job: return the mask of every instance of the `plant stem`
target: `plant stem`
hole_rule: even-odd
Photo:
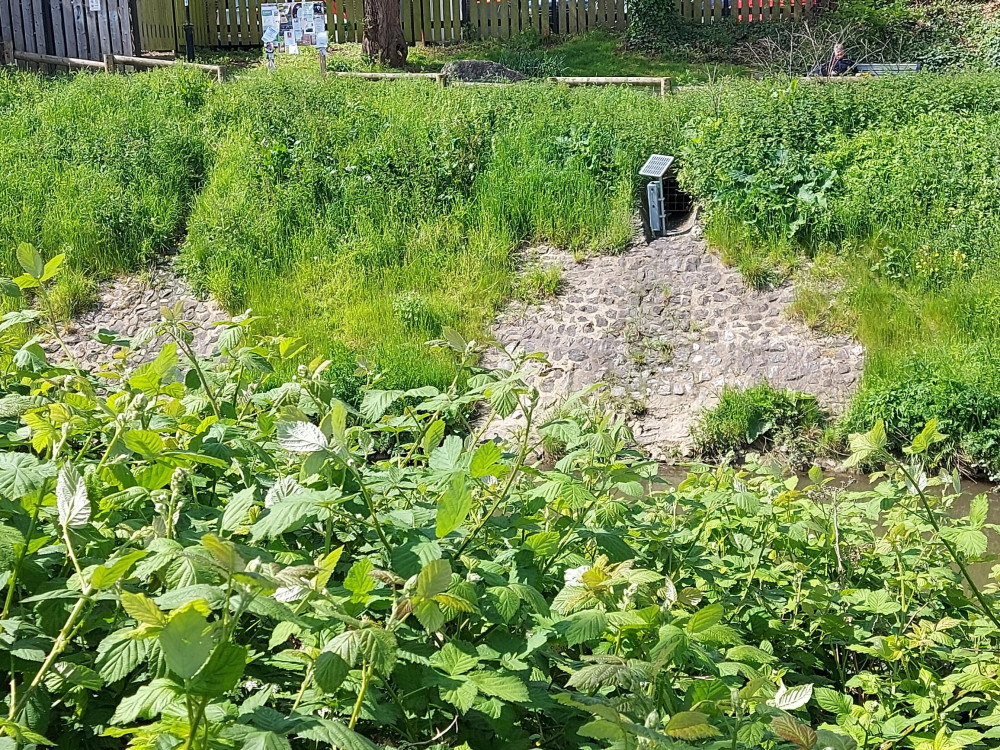
[[[198,703],[193,719],[190,715],[190,708],[189,711],[189,727],[188,736],[183,746],[183,750],[191,750],[194,746],[197,730],[201,722],[204,715],[207,700]]]
[[[31,516],[24,544],[12,570],[11,576],[7,583],[8,588],[4,605],[0,619],[7,619],[13,599],[15,589],[18,577],[32,539],[38,516],[41,505],[40,499],[36,505]]]
[[[214,395],[206,376],[199,363],[196,355],[186,342],[172,330],[170,330],[170,335],[178,346],[182,349],[194,368],[209,400],[214,414],[217,418],[221,418],[221,414]]]
[[[529,451],[529,437],[535,405],[533,401],[526,413],[525,429],[521,449],[504,486],[490,509],[481,519],[474,529],[462,542],[455,554],[455,558],[460,557],[465,548],[481,531],[492,516],[497,510],[508,494],[523,465]]]
[[[1000,620],[994,612],[974,581],[965,564],[951,542],[942,536],[940,527],[928,502],[926,495],[916,482],[913,477],[901,463],[896,462],[897,468],[906,478],[910,486],[914,488],[927,516],[928,521],[958,567],[967,584],[982,608],[984,613],[999,630],[1000,628]]]
[[[362,670],[362,680],[360,689],[348,725],[349,729],[353,730],[357,723],[370,680],[372,672],[372,664],[364,662]]]
[[[78,374],[83,375],[79,364],[69,349],[60,333],[57,318],[47,292],[43,283],[39,283],[38,289],[47,313],[53,334],[69,361]]]
[[[314,670],[314,664],[310,664],[307,669],[301,684],[299,691],[289,713],[294,713],[298,708],[304,696],[304,693],[312,677]]]
[[[354,475],[370,513],[375,529],[384,548],[387,556],[391,557],[391,547],[385,534],[381,524],[377,517],[376,509],[372,498],[368,489],[365,485],[361,475],[350,463],[346,463],[347,466]]]

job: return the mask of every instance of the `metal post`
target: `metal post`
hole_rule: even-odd
[[[185,21],[184,25],[186,58],[188,62],[194,62],[195,58],[194,50],[193,27],[191,20],[190,9],[190,0],[185,0],[184,4],[185,8]]]

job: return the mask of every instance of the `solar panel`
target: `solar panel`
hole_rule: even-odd
[[[673,156],[654,154],[653,153],[639,171],[640,176],[650,177],[659,179],[662,178],[669,168],[674,160]]]

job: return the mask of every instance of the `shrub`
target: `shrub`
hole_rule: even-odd
[[[723,390],[718,405],[704,411],[691,432],[696,447],[703,456],[720,457],[731,453],[742,454],[754,448],[772,448],[778,436],[805,432],[822,426],[826,418],[813,396],[792,391],[776,389],[765,383],[756,386],[743,390],[727,386]]]
[[[249,318],[228,322],[220,340],[225,355],[196,360],[186,344],[189,324],[168,314],[155,330],[170,341],[145,365],[127,350],[115,378],[50,364],[38,348],[2,350],[13,364],[0,375],[6,443],[0,453],[0,566],[4,587],[1,642],[8,708],[0,727],[2,745],[208,749],[218,747],[363,750],[421,744],[431,747],[521,748],[724,747],[881,748],[907,728],[943,748],[987,744],[996,722],[1000,597],[973,577],[995,535],[985,496],[973,499],[968,515],[951,517],[950,482],[914,480],[920,465],[896,466],[874,492],[839,492],[815,469],[806,483],[762,467],[698,469],[672,489],[657,480],[656,465],[630,449],[628,431],[614,416],[583,407],[521,426],[565,448],[556,465],[533,464],[533,441],[489,440],[451,430],[446,423],[473,410],[502,419],[537,412],[539,394],[513,372],[470,369],[476,352],[451,330],[444,334],[467,375],[443,390],[386,391],[366,384],[357,411],[333,396],[319,357],[287,381],[278,373],[306,356],[296,338],[254,336]],[[856,440],[860,462],[883,450],[882,425]],[[931,423],[908,450],[916,463],[940,437]],[[44,275],[42,258],[22,250],[28,289]]]

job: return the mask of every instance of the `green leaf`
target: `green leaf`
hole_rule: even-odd
[[[242,750],[291,750],[291,745],[284,736],[271,731],[258,731],[249,733],[243,740]]]
[[[432,469],[444,472],[453,472],[458,471],[462,468],[463,444],[462,439],[455,435],[449,435],[444,441],[441,446],[434,450],[430,457],[429,464]]]
[[[189,685],[189,690],[192,694],[208,698],[217,698],[234,688],[242,675],[246,665],[247,651],[245,647],[229,642],[224,642],[217,645],[206,663],[194,676]]]
[[[44,480],[54,474],[54,467],[50,464],[43,464],[35,457],[28,453],[0,453],[0,493],[11,499],[16,500],[41,487]]]
[[[816,750],[856,750],[857,744],[853,738],[829,730],[821,729],[816,731],[817,739]]]
[[[44,272],[44,263],[40,253],[36,250],[34,246],[28,243],[23,242],[18,245],[16,252],[16,257],[23,270],[30,276],[35,279],[41,279]]]
[[[365,558],[354,563],[345,578],[344,585],[352,594],[351,602],[362,603],[367,601],[369,592],[375,589],[375,581],[370,575],[374,568],[373,563]]]
[[[521,679],[513,675],[503,675],[495,672],[477,671],[468,675],[469,679],[475,683],[480,693],[488,695],[512,702],[529,702],[529,693],[526,685]]]
[[[329,446],[328,440],[320,428],[309,422],[285,422],[277,424],[277,441],[282,448],[290,452],[301,453],[311,453],[326,450]]]
[[[130,637],[130,630],[120,630],[112,633],[98,645],[98,655],[95,665],[102,679],[108,683],[116,682],[131,674],[139,665],[146,656],[147,647],[145,642]]]
[[[404,395],[404,392],[400,390],[369,390],[364,393],[360,410],[363,417],[369,421],[374,422],[378,422],[384,415],[390,406],[398,399]]]
[[[693,614],[687,623],[687,631],[692,635],[704,632],[719,623],[723,617],[724,611],[722,605],[718,603],[714,603],[702,608]]]
[[[440,691],[442,699],[452,704],[463,714],[473,706],[478,695],[478,687],[464,676],[456,679],[446,678],[446,681],[440,684]]]
[[[451,583],[451,567],[449,561],[442,559],[430,560],[424,565],[417,577],[416,586],[416,592],[418,596],[428,599],[445,592]]]
[[[431,665],[453,677],[465,674],[478,666],[480,660],[478,654],[466,652],[452,642],[448,642],[438,651],[433,654],[430,658]]]
[[[263,538],[274,538],[288,532],[298,530],[307,524],[315,522],[318,518],[320,508],[314,495],[303,492],[295,495],[275,504],[262,515],[252,526],[250,532],[251,541],[257,541]]]
[[[413,613],[421,624],[427,631],[432,632],[438,631],[444,624],[446,620],[445,616],[438,603],[430,599],[427,599],[416,602],[413,606]]]
[[[179,686],[169,679],[157,678],[148,684],[140,687],[134,695],[124,698],[118,706],[109,723],[121,725],[133,723],[137,719],[153,719],[165,709],[175,702],[180,702],[183,696],[183,692]]]
[[[91,574],[90,583],[97,590],[106,590],[120,581],[131,569],[133,565],[148,554],[148,550],[134,550],[117,556],[103,565],[95,567]]]
[[[164,444],[163,440],[158,433],[150,430],[130,430],[123,435],[123,442],[125,447],[147,460],[153,460],[163,452],[164,448]]]
[[[300,738],[317,742],[323,742],[341,750],[378,750],[377,746],[365,737],[356,733],[340,722],[313,716],[299,720],[296,725],[295,735]]]
[[[844,463],[848,466],[855,466],[872,456],[881,452],[887,444],[887,437],[883,420],[879,419],[868,433],[857,433],[850,436],[851,457]]]
[[[436,537],[442,538],[458,528],[465,522],[472,508],[472,493],[466,485],[464,474],[456,473],[452,478],[448,488],[442,495],[438,503],[436,522]]]
[[[581,726],[577,731],[580,736],[600,740],[615,741],[625,738],[625,730],[618,724],[602,719],[595,719]]]
[[[22,295],[21,287],[17,285],[14,281],[5,277],[0,279],[0,295],[10,298],[20,298]]]
[[[969,557],[978,558],[985,554],[988,548],[988,539],[984,533],[978,529],[965,526],[947,526],[941,528],[940,533],[943,538],[953,544],[964,554]]]
[[[605,612],[598,610],[586,610],[572,615],[560,624],[563,633],[569,646],[575,645],[599,638],[604,632],[607,626],[607,618]]]
[[[255,502],[254,489],[250,487],[240,491],[229,498],[222,515],[220,523],[220,531],[226,531],[233,532],[246,521],[248,512]]]
[[[331,694],[335,693],[349,673],[350,667],[346,661],[338,654],[331,651],[324,650],[317,656],[314,666],[314,678],[317,685],[324,693]]]
[[[719,734],[718,730],[708,723],[708,716],[704,713],[693,711],[685,711],[673,714],[664,729],[665,733],[671,737],[684,740],[695,740],[708,738]]]
[[[970,504],[970,510],[968,518],[970,526],[974,529],[981,529],[987,520],[989,508],[989,498],[984,494],[980,494],[973,498]]]
[[[932,445],[945,439],[946,435],[937,432],[938,419],[934,418],[927,422],[923,430],[913,441],[911,445],[903,448],[904,453],[917,455],[926,453]]]
[[[141,624],[159,627],[166,623],[166,618],[157,605],[143,593],[135,594],[124,590],[121,595],[121,603],[127,614]]]
[[[486,442],[477,447],[472,457],[470,465],[470,472],[472,476],[477,478],[492,475],[494,469],[502,457],[502,452],[499,446],[493,442]]]
[[[428,426],[421,441],[421,446],[425,454],[429,456],[440,444],[444,437],[446,425],[443,419],[437,419]]]
[[[849,714],[853,705],[853,701],[847,696],[835,690],[824,687],[817,687],[814,691],[818,705],[825,710],[838,715]]]
[[[45,263],[40,279],[40,281],[44,282],[49,280],[57,274],[60,267],[65,259],[65,254],[61,253],[55,256]]]
[[[517,592],[513,589],[507,586],[488,587],[487,595],[500,615],[504,622],[509,622],[514,616],[520,607],[521,599]]]
[[[214,629],[200,609],[205,606],[203,601],[195,601],[184,606],[172,613],[159,636],[159,641],[167,666],[176,674],[184,679],[191,679],[207,661],[215,646],[217,638]]]

